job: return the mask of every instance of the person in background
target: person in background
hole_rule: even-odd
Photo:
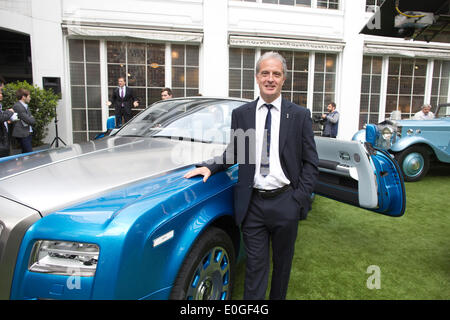
[[[32,115],[28,105],[31,99],[30,92],[25,89],[21,88],[16,91],[16,96],[18,100],[13,107],[14,111],[17,113],[19,121],[15,121],[13,129],[12,136],[18,139],[22,149],[22,153],[32,152],[32,135],[33,131],[32,127],[36,122],[35,118]]]
[[[3,110],[1,101],[2,103],[3,97],[2,90],[0,87],[0,157],[10,156],[10,145],[9,132],[8,123],[17,119],[17,115],[11,107],[11,109]]]
[[[118,87],[114,89],[111,99],[107,104],[108,106],[113,105],[115,110],[116,124],[116,128],[117,128],[129,121],[132,117],[132,107],[139,107],[139,100],[133,96],[133,92],[131,88],[125,85],[125,77],[118,77]]]
[[[339,118],[339,114],[336,110],[336,104],[332,101],[327,107],[328,113],[322,115],[322,119],[325,121],[322,135],[323,137],[327,137],[336,138],[338,131]]]
[[[173,98],[173,94],[171,89],[166,87],[161,90],[161,100],[165,100]]]
[[[416,113],[415,114],[413,118],[415,120],[430,120],[435,118],[435,115],[430,111],[431,109],[431,105],[427,104],[424,104],[422,107],[421,111],[420,111]]]

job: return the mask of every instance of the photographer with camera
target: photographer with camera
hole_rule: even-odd
[[[322,115],[323,124],[324,126],[322,135],[323,137],[327,137],[336,138],[338,132],[339,114],[337,110],[336,112],[336,105],[334,102],[330,102],[327,107],[328,113]]]

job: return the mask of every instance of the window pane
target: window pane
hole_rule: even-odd
[[[360,101],[360,112],[368,112],[369,108],[369,95],[365,94],[361,94]]]
[[[311,5],[311,0],[296,0],[296,6],[305,6],[310,7]]]
[[[83,63],[70,63],[70,72],[71,84],[74,85],[83,85],[85,84],[85,80],[84,65]]]
[[[415,78],[414,81],[413,93],[416,94],[424,94],[425,92],[425,78]]]
[[[117,86],[117,81],[119,77],[124,77],[126,80],[126,66],[124,65],[108,65],[108,86]]]
[[[107,42],[107,57],[108,63],[126,63],[126,43],[118,42]]]
[[[131,86],[140,86],[145,87],[146,85],[146,67],[144,66],[134,66],[130,65],[129,67],[128,65],[128,85]]]
[[[307,72],[308,71],[309,63],[309,53],[305,53],[297,52],[295,53],[294,62],[294,70],[297,71],[303,71]]]
[[[324,91],[324,74],[322,73],[316,73],[314,76],[314,91]]]
[[[232,68],[241,68],[241,53],[242,49],[238,48],[230,48],[229,53],[229,67]]]
[[[186,46],[186,65],[189,66],[198,66],[199,64],[199,48],[196,46]]]
[[[243,89],[252,90],[254,87],[254,74],[253,70],[243,70],[243,78],[242,87]]]
[[[254,69],[255,65],[255,50],[253,49],[243,49],[242,51],[243,63],[243,67],[246,68]]]
[[[372,93],[379,94],[381,90],[381,76],[375,75],[373,75],[371,81],[371,91]]]
[[[372,73],[375,74],[381,74],[382,72],[382,58],[380,57],[373,57],[372,64]]]
[[[186,67],[186,87],[191,88],[198,88],[199,84],[198,72],[198,68],[196,68]]]
[[[184,87],[185,81],[184,71],[184,67],[172,67],[172,86],[175,87]]]
[[[239,70],[229,70],[229,88],[232,89],[238,89],[238,91],[241,87],[241,71]]]
[[[308,77],[307,73],[302,73],[296,72],[294,73],[293,90],[296,91],[301,91],[306,92],[308,88]]]
[[[85,92],[85,87],[83,86],[79,87],[73,86],[71,88],[71,98],[72,108],[86,108],[86,104],[85,99],[86,101]]]
[[[146,46],[145,44],[137,43],[128,43],[127,53],[128,63],[131,64],[145,64],[146,62]]]
[[[88,108],[91,109],[95,108],[100,109],[101,109],[101,92],[100,87],[87,87],[87,100]]]
[[[102,110],[89,110],[88,113],[88,129],[91,130],[96,130],[100,131],[102,130],[101,111]]]
[[[296,0],[279,0],[279,4],[286,5],[294,5],[295,1]]]
[[[69,53],[70,61],[73,62],[83,62],[84,60],[84,53],[83,40],[69,40]]]
[[[161,65],[165,65],[165,45],[157,44],[148,44],[147,47],[147,63],[156,67],[156,65],[154,64]]]
[[[414,69],[414,75],[417,76],[426,76],[427,64],[427,60],[421,59],[416,59]]]
[[[72,122],[73,130],[76,131],[84,131],[87,129],[86,118],[86,111],[84,110],[79,110],[73,109],[72,112]]]
[[[163,88],[165,85],[165,68],[162,66],[155,68],[154,68],[150,66],[147,70],[148,70],[148,87],[159,87]]]
[[[86,64],[86,75],[87,85],[100,85],[100,64],[94,64],[88,63],[90,64]]]
[[[185,60],[184,59],[185,52],[184,47],[184,45],[172,45],[172,54],[171,52],[172,60],[172,65],[176,65],[179,66],[184,65]]]
[[[326,72],[336,72],[336,57],[335,55],[331,55],[327,54],[326,59]]]
[[[100,56],[99,45],[99,41],[97,40],[85,40],[86,54],[86,61],[89,62],[100,62]]]

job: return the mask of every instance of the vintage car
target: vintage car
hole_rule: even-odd
[[[372,145],[386,150],[393,155],[398,162],[404,176],[405,180],[411,182],[418,181],[426,175],[430,167],[430,163],[435,162],[450,163],[450,103],[438,105],[435,111],[435,119],[429,120],[386,120],[377,125],[371,124],[366,125],[365,130],[360,130],[353,136],[352,140],[365,141],[370,142]]]
[[[192,97],[157,102],[140,113],[127,124],[109,136],[89,142],[6,159],[0,162],[0,299],[227,299],[231,297],[236,261],[242,254],[240,229],[234,224],[232,193],[237,180],[238,164],[213,176],[204,184],[201,177],[186,179],[182,176],[200,162],[222,153],[229,139],[232,110],[244,104],[245,100],[221,98]],[[397,217],[403,215],[405,210],[404,184],[396,164],[386,152],[376,150],[367,144],[317,137],[316,142],[320,158],[320,176],[315,193],[383,214]]]

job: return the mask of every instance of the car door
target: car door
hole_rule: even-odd
[[[396,162],[386,151],[374,149],[370,144],[357,141],[348,141],[319,137],[315,137],[319,158],[319,180],[316,185],[315,193],[330,198],[385,215],[396,217],[402,216],[405,212],[406,198],[403,178]]]

